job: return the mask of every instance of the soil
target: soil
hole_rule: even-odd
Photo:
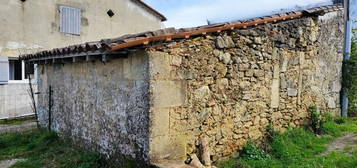
[[[322,155],[325,156],[332,152],[340,152],[344,153],[351,154],[352,151],[357,149],[357,134],[347,134],[347,135],[340,137],[336,139],[329,145],[327,149]]]

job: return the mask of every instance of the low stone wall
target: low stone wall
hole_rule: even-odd
[[[199,136],[208,136],[212,157],[214,161],[229,155],[242,148],[247,140],[262,141],[266,132],[266,127],[270,122],[278,131],[304,124],[309,116],[308,107],[312,105],[317,105],[321,111],[329,112],[336,116],[340,114],[339,94],[341,87],[341,78],[343,35],[343,21],[341,12],[332,12],[320,17],[309,17],[272,24],[267,24],[244,30],[233,30],[177,42],[173,42],[164,46],[151,48],[150,71],[150,83],[152,96],[151,117],[151,148],[153,160],[172,159],[184,159],[188,154],[197,153],[198,142]]]
[[[148,116],[149,106],[148,90],[149,86],[148,81],[148,60],[144,52],[130,54],[127,58],[116,59],[103,64],[100,60],[93,62],[81,62],[61,64],[48,64],[39,66],[39,120],[41,125],[47,129],[49,121],[48,105],[49,97],[49,86],[51,86],[53,91],[52,93],[51,128],[63,135],[70,137],[81,145],[88,147],[94,147],[101,152],[116,159],[123,155],[129,157],[147,161],[149,148],[148,139],[149,120]]]

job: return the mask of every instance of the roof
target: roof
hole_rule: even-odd
[[[130,0],[134,3],[135,3],[140,6],[146,10],[150,13],[154,15],[159,18],[160,18],[161,21],[167,21],[167,18],[162,14],[156,10],[154,9],[144,2],[140,0]]]
[[[104,55],[117,54],[129,52],[135,48],[140,47],[144,47],[152,46],[148,44],[166,43],[172,40],[176,40],[205,35],[206,34],[220,32],[226,30],[243,29],[259,25],[300,18],[305,16],[320,15],[330,12],[343,10],[343,6],[340,4],[318,7],[305,10],[297,11],[256,18],[253,19],[235,22],[202,26],[193,28],[180,29],[170,28],[136,34],[125,35],[118,38],[109,39],[105,39],[98,41],[85,43],[66,47],[43,51],[33,54],[23,55],[19,58],[23,60],[36,61],[36,62],[50,60],[92,55]]]

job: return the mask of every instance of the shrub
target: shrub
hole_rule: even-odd
[[[338,124],[342,124],[347,123],[347,118],[345,117],[338,117],[333,121]]]
[[[317,107],[315,106],[311,106],[310,105],[309,110],[311,114],[311,120],[310,125],[315,134],[322,134],[323,132],[323,116],[317,111]]]
[[[248,141],[246,145],[244,147],[242,153],[242,157],[247,160],[261,160],[270,159],[270,155],[268,154],[264,151],[256,147],[253,143],[254,142]]]

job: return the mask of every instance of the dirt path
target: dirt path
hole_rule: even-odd
[[[0,161],[0,167],[3,168],[8,168],[12,166],[18,162],[26,160],[24,159],[11,159],[13,160],[8,160]]]
[[[28,130],[36,128],[36,122],[32,121],[27,121],[25,122],[24,122],[18,125],[1,125],[0,123],[0,135],[1,133],[10,132],[15,132]]]
[[[354,150],[357,150],[357,134],[347,134],[347,135],[340,137],[334,140],[328,147],[328,149],[321,155],[325,156],[332,152],[337,152],[350,153]]]

